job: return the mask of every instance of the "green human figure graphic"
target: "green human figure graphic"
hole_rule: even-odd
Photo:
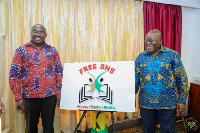
[[[104,91],[102,91],[100,88],[101,86],[104,86],[101,83],[99,83],[99,81],[98,81],[99,79],[106,71],[102,73],[96,78],[93,75],[89,73],[94,78],[95,81],[93,83],[90,84],[91,89],[88,92],[90,92],[93,93],[94,90],[95,90],[95,88],[96,88],[100,95],[100,92],[104,92]],[[90,78],[90,81],[92,82],[92,79]],[[101,79],[100,80],[101,80]],[[101,82],[101,81],[100,82]]]

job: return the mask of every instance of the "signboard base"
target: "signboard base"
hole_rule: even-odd
[[[81,123],[87,112],[87,110],[84,110],[82,117],[80,118],[79,122],[76,127],[74,133],[76,133],[76,132],[78,129]],[[113,133],[116,133],[115,129],[115,125],[114,118],[113,111],[110,111],[112,123],[113,125]],[[97,112],[100,113],[102,111]]]

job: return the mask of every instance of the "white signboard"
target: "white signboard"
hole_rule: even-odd
[[[133,61],[122,61],[118,62],[92,62],[70,63],[64,63],[63,78],[62,84],[61,103],[60,108],[68,110],[83,110],[104,111],[108,111],[131,112],[135,112],[135,70]]]

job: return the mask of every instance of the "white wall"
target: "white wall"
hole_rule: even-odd
[[[200,9],[195,9],[194,12],[194,17],[193,21],[194,19],[193,32],[194,30],[193,35],[194,35],[193,38],[194,47],[192,49],[192,62],[193,62],[195,63],[192,63],[191,68],[193,69],[189,72],[191,72],[191,75],[198,76],[198,81],[200,81]]]
[[[191,57],[193,48],[194,47],[193,38],[194,20],[193,22],[194,16],[194,9],[190,8],[188,8],[182,7],[182,42],[181,55],[182,61],[186,70],[186,71],[188,75],[189,81],[191,81],[192,77],[191,72],[192,56]]]
[[[183,6],[188,7],[196,8],[200,8],[200,0],[145,0],[143,1],[148,1],[160,3],[170,4]]]
[[[182,7],[182,16],[183,20],[182,27],[182,53],[181,51],[182,56],[182,60],[184,64],[186,70],[188,74],[189,80],[189,82],[193,82],[200,81],[200,9],[194,9],[190,8]]]

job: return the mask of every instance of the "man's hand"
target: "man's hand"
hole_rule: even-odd
[[[18,110],[24,110],[25,109],[24,104],[24,100],[22,99],[18,100],[16,100],[16,105]]]
[[[61,95],[57,94],[59,95],[56,95],[57,100],[57,104],[60,104]]]
[[[2,118],[2,117],[5,113],[5,109],[4,105],[0,99],[0,118]]]
[[[178,113],[179,115],[184,113],[185,109],[185,104],[183,104],[177,103],[177,107]]]

